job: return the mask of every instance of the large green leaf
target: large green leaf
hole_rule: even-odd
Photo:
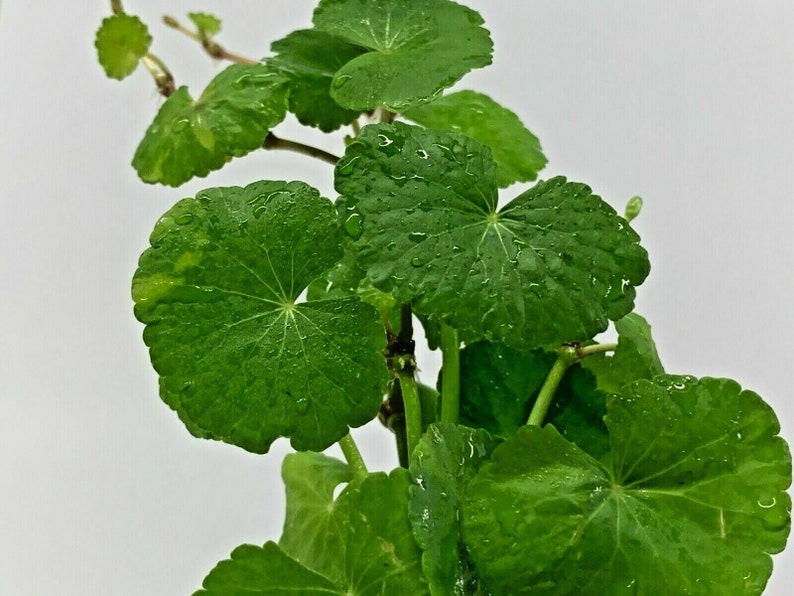
[[[587,186],[557,178],[538,184],[498,210],[494,163],[487,148],[468,137],[395,123],[365,127],[357,140],[350,145],[336,169],[336,187],[342,196],[337,205],[344,224],[356,220],[355,234],[348,232],[357,260],[377,288],[393,292],[399,302],[411,302],[416,313],[440,319],[457,329],[466,343],[483,338],[504,342],[516,348],[555,347],[566,341],[584,341],[606,328],[609,318],[618,319],[633,309],[634,286],[642,282],[650,269],[646,254],[635,231]]]
[[[478,583],[472,571],[465,548],[460,539],[459,515],[460,501],[468,484],[474,477],[482,463],[487,460],[497,443],[484,431],[443,423],[430,425],[412,454],[410,468],[414,483],[410,488],[409,512],[415,536],[423,551],[422,566],[430,585],[430,591],[433,596],[459,596],[480,594]]]
[[[362,111],[385,105],[396,112],[428,101],[443,89],[450,86],[472,69],[485,66],[491,63],[492,44],[488,31],[481,26],[483,21],[477,12],[448,0],[321,0],[314,13],[313,22],[316,29],[366,49],[367,53],[352,59],[335,73],[330,91],[337,103],[351,109]]]
[[[450,130],[473,138],[491,149],[494,160],[497,165],[496,180],[498,187],[505,187],[517,181],[527,181],[534,180],[547,161],[541,150],[539,140],[525,127],[516,114],[500,105],[486,95],[472,91],[461,91],[444,96],[429,103],[403,112],[405,117],[426,127],[441,130]]]
[[[376,310],[355,298],[295,303],[308,284],[341,257],[341,234],[330,203],[306,184],[262,181],[243,188],[217,188],[203,191],[194,199],[182,200],[160,219],[151,237],[152,247],[143,254],[133,282],[136,317],[147,326],[143,335],[161,380],[161,395],[194,434],[226,441],[254,452],[265,452],[273,440],[281,436],[291,437],[294,448],[322,450],[345,435],[349,427],[364,424],[376,415],[388,376],[382,354],[385,340]]]
[[[381,473],[370,474],[362,481],[349,482],[335,501],[332,496],[333,488],[347,477],[340,466],[329,463],[327,458],[319,454],[307,453],[292,456],[289,462],[285,461],[284,478],[287,485],[288,511],[281,543],[287,552],[294,555],[302,564],[329,579],[346,594],[372,595],[401,594],[421,596],[429,593],[421,568],[421,552],[414,539],[408,517],[408,489],[410,482],[407,471],[399,468],[388,475]],[[317,482],[317,490],[310,489],[312,481]],[[299,519],[305,513],[310,520]]]
[[[192,98],[186,87],[179,88],[164,103],[137,149],[132,163],[141,179],[146,182],[177,186],[196,176],[202,177],[220,168],[232,158],[242,156],[262,145],[269,130],[284,119],[287,109],[288,79],[267,65],[259,64],[254,65],[234,64],[221,71],[211,82],[197,101]]]
[[[332,35],[317,30],[299,30],[291,33],[286,37],[273,43],[270,48],[277,54],[268,60],[269,64],[290,78],[289,108],[303,124],[318,127],[325,132],[329,132],[351,122],[360,114],[360,110],[349,110],[338,105],[331,96],[331,85],[334,75],[344,64],[367,51]]]
[[[785,491],[791,482],[791,458],[773,411],[757,395],[728,380],[661,375],[652,381],[640,380],[609,399],[607,423],[611,440],[611,459],[604,466],[564,439],[553,426],[524,428],[497,448],[471,484],[463,504],[463,535],[478,573],[494,594],[760,594],[772,570],[771,554],[783,549],[790,527],[790,498]]]
[[[140,59],[147,53],[152,41],[146,25],[142,23],[138,17],[122,13],[118,13],[104,19],[96,35],[95,46],[98,53],[98,58],[108,77],[121,80],[131,74],[136,68]]]
[[[247,544],[237,547],[231,554],[230,559],[219,562],[204,580],[202,589],[195,592],[193,596],[326,596],[335,594],[343,596],[349,593],[322,576],[308,569],[283,552],[274,542],[268,542],[262,547]]]
[[[625,385],[638,379],[650,379],[665,372],[658,355],[651,333],[651,327],[644,318],[635,313],[631,313],[614,323],[618,336],[618,346],[612,356],[601,354],[590,356],[583,361],[583,366],[594,373],[598,381],[598,387],[607,392],[617,392]]]

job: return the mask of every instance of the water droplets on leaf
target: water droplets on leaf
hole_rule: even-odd
[[[417,257],[413,257],[410,262],[412,267],[421,267],[424,263],[424,262],[421,258]]]
[[[189,119],[182,117],[183,118],[178,118],[173,121],[171,127],[172,131],[177,133],[182,132],[187,129],[190,124]]]
[[[310,404],[307,398],[304,397],[297,400],[296,405],[297,412],[302,415],[307,413],[309,409]]]
[[[353,77],[351,75],[343,74],[335,77],[332,83],[332,89],[339,89],[346,85]]]
[[[408,238],[411,242],[416,243],[422,242],[427,239],[427,234],[423,232],[412,232],[408,234]]]
[[[358,240],[361,236],[363,232],[363,216],[359,213],[351,213],[345,221],[343,227],[346,234],[354,240]]]

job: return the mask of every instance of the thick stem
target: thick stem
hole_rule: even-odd
[[[441,330],[442,369],[441,394],[441,421],[456,424],[459,418],[460,400],[460,345],[457,330],[442,322]]]
[[[617,350],[617,344],[612,343],[610,344],[595,344],[587,346],[582,346],[577,349],[577,358],[582,359],[591,355]]]
[[[572,364],[578,359],[577,347],[567,346],[561,349],[558,356],[541,389],[533,406],[528,419],[527,424],[531,426],[540,426],[543,422],[550,406],[555,392],[567,369]]]
[[[339,444],[342,450],[348,464],[352,469],[356,477],[361,479],[367,476],[368,472],[365,463],[357,446],[351,435],[349,434],[339,440]]]
[[[321,149],[298,142],[279,138],[271,132],[266,137],[263,145],[265,149],[275,149],[288,150],[312,157],[316,158],[332,165],[336,165],[340,158],[332,154]]]
[[[411,365],[402,367],[398,374],[403,400],[405,415],[407,450],[409,460],[412,453],[419,441],[422,435],[422,426],[421,405],[418,390],[414,376],[415,365],[411,356]]]

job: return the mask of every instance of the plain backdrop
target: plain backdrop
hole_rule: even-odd
[[[122,83],[106,79],[95,58],[94,34],[110,3],[5,1],[0,12],[0,280],[0,596],[190,594],[216,562],[242,542],[261,543],[279,536],[284,504],[278,468],[289,447],[281,440],[267,456],[253,456],[231,446],[192,438],[161,400],[129,296],[130,280],[155,220],[177,200],[208,186],[245,184],[260,179],[304,179],[334,199],[331,167],[298,155],[260,151],[178,189],[148,186],[138,181],[129,163],[138,142],[162,101],[143,68]],[[794,151],[794,4],[789,0],[549,1],[470,0],[468,4],[482,13],[495,41],[494,66],[469,74],[457,87],[481,90],[515,111],[540,138],[550,162],[542,177],[560,174],[588,183],[619,211],[635,193],[645,197],[645,207],[635,224],[654,266],[650,277],[638,290],[637,309],[653,326],[661,357],[669,372],[731,377],[765,397],[779,413],[783,436],[794,440],[794,415],[790,378],[794,348],[794,265],[791,167]],[[268,54],[269,42],[310,24],[313,1],[171,0],[166,10],[182,19],[189,10],[214,11],[225,19],[219,42],[254,58]],[[152,48],[196,94],[225,65],[211,61],[197,44],[160,24],[162,1],[126,0],[126,9],[148,21],[155,40]],[[393,467],[391,437],[375,424],[356,432],[372,469]],[[794,550],[777,556],[768,594],[785,595],[794,583]],[[341,137],[298,128],[291,120],[276,132],[341,153]],[[422,353],[423,379],[433,382],[437,359]],[[501,193],[506,200],[525,188],[520,185]]]

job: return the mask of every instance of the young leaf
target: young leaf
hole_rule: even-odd
[[[468,556],[460,538],[459,515],[460,501],[467,485],[474,477],[482,463],[487,461],[497,442],[484,431],[443,423],[431,424],[414,451],[411,459],[410,470],[414,483],[410,488],[409,513],[415,537],[423,551],[422,566],[430,585],[430,591],[433,596],[461,596],[479,593],[476,579],[468,562]]]
[[[441,133],[397,123],[365,127],[337,166],[334,184],[342,196],[336,204],[344,223],[356,220],[355,234],[348,233],[357,260],[377,288],[392,292],[399,302],[411,302],[417,314],[436,317],[458,330],[462,340],[468,343],[483,338],[526,349],[588,339],[606,328],[608,318],[618,319],[632,310],[635,288],[648,274],[650,264],[634,230],[586,186],[559,178],[540,183],[498,210],[494,163],[488,150],[472,139],[452,133]]]
[[[769,554],[783,549],[790,526],[790,498],[785,491],[791,480],[791,458],[772,410],[755,394],[728,380],[663,375],[651,381],[641,379],[609,399],[607,423],[611,440],[611,460],[604,466],[564,439],[553,426],[524,428],[497,448],[471,484],[463,504],[463,535],[479,576],[493,593],[604,594],[760,594],[773,567]]]
[[[264,453],[275,438],[288,436],[296,449],[322,450],[346,435],[349,427],[362,425],[376,416],[388,376],[381,350],[386,343],[376,310],[355,298],[295,303],[308,284],[341,257],[341,234],[330,203],[306,184],[262,181],[243,188],[217,188],[203,191],[194,199],[182,200],[160,219],[151,237],[152,247],[143,253],[133,283],[136,317],[146,325],[144,336],[155,368],[161,376],[161,397],[176,411],[192,433],[232,443],[252,452]]]
[[[145,24],[137,17],[123,13],[118,13],[104,19],[97,33],[95,43],[98,53],[98,58],[108,77],[120,80],[125,78],[136,69],[139,59],[148,52],[152,39]]]
[[[345,124],[349,124],[360,114],[360,110],[349,110],[342,107],[333,100],[330,93],[333,76],[344,64],[362,54],[365,50],[344,40],[316,30],[299,30],[291,33],[286,37],[273,43],[270,48],[277,54],[266,62],[270,65],[290,78],[289,108],[303,125],[315,126],[326,132],[330,132]]]
[[[284,119],[287,110],[288,80],[268,66],[261,64],[252,65],[234,64],[221,71],[211,82],[197,101],[192,99],[186,87],[181,87],[166,100],[137,149],[132,164],[143,181],[178,186],[195,176],[205,177],[210,171],[220,169],[230,158],[242,156],[261,146],[269,130]]]
[[[342,478],[341,469],[331,472],[327,467],[319,479],[318,490],[312,494],[307,478],[299,478],[294,472],[314,470],[328,465],[319,454],[303,454],[291,460],[288,474],[285,462],[285,480],[288,484],[288,499],[297,501],[291,506],[281,543],[295,548],[301,563],[327,578],[344,594],[376,595],[399,594],[422,596],[429,594],[421,569],[421,553],[413,537],[408,517],[408,472],[398,468],[389,475],[382,473],[371,474],[362,481],[354,481],[347,485],[336,500],[329,499],[331,485]],[[322,525],[307,532],[308,524],[295,518],[301,510],[308,513]]]
[[[219,33],[221,26],[221,22],[219,18],[212,14],[199,12],[188,12],[188,17],[196,27],[201,37],[209,38]]]
[[[517,181],[528,181],[536,179],[538,173],[546,165],[547,161],[541,150],[539,140],[522,123],[516,114],[498,104],[486,95],[472,91],[462,91],[443,96],[430,103],[407,110],[402,115],[406,118],[428,128],[453,131],[473,138],[490,149],[497,165],[496,182],[499,187],[506,187]]]
[[[343,596],[347,593],[320,575],[310,570],[283,552],[279,546],[272,542],[268,542],[262,547],[247,544],[237,547],[231,554],[230,559],[219,562],[204,580],[202,589],[195,592],[193,596],[272,596],[278,594],[299,594],[303,596],[326,596],[335,594]]]
[[[324,32],[366,49],[367,53],[352,59],[335,73],[331,87],[331,94],[337,103],[353,110],[364,111],[384,105],[397,112],[428,101],[443,89],[450,86],[471,70],[491,64],[492,44],[488,31],[481,26],[483,21],[477,12],[448,0],[321,0],[314,13],[313,22],[316,30]]]
[[[650,379],[664,373],[651,333],[651,327],[644,318],[635,313],[631,313],[614,323],[618,334],[618,348],[612,356],[601,354],[589,356],[582,362],[582,366],[593,372],[597,379],[599,388],[607,392],[617,392],[625,385],[638,379]]]

